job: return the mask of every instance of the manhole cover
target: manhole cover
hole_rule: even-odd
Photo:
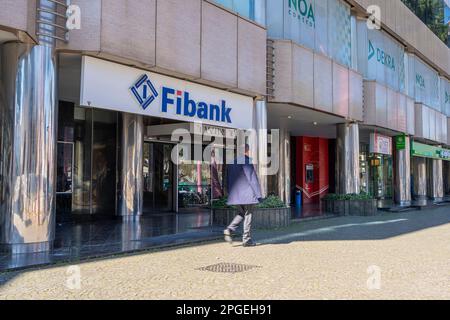
[[[220,273],[238,273],[248,271],[257,268],[262,268],[259,266],[250,265],[231,263],[220,263],[196,269],[202,271],[206,271]]]

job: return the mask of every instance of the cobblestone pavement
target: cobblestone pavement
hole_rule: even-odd
[[[75,267],[55,266],[46,269],[0,274],[0,299],[209,299],[429,299],[434,298],[450,299],[450,207],[432,210],[399,214],[386,214],[376,217],[346,217],[295,224],[287,229],[276,231],[256,232],[255,237],[261,244],[254,248],[242,248],[237,241],[233,246],[220,242],[172,249],[82,263]],[[222,262],[255,265],[261,267],[240,273],[216,273],[197,269]],[[79,267],[81,281],[77,289],[76,267]]]

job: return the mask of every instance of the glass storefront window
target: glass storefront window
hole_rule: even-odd
[[[171,160],[171,156],[173,145],[169,144],[144,142],[143,160],[144,190],[144,214],[146,213],[162,211],[173,211],[174,207],[173,199],[174,175],[174,166]]]
[[[262,25],[265,25],[265,0],[213,0],[217,3],[233,11],[246,18],[254,21]]]
[[[443,172],[444,190],[444,195],[446,198],[450,197],[450,161],[443,161]]]
[[[379,200],[393,200],[393,160],[392,156],[372,153],[369,152],[369,146],[363,143],[360,147],[360,168],[361,188],[361,192],[368,194]]]
[[[117,112],[77,107],[69,103],[61,103],[59,110],[60,121],[58,130],[57,187],[57,210],[59,214],[95,214],[116,215],[117,140]]]
[[[75,152],[74,163],[74,175],[73,206],[73,213],[78,214],[90,214],[91,175],[91,157],[92,135],[92,109],[80,108],[75,108],[74,117],[74,124],[75,128],[74,143]]]
[[[74,106],[72,103],[64,102],[59,102],[58,123],[58,132],[57,155],[57,169],[56,200],[58,212],[63,215],[70,214],[72,211],[72,205],[74,181]]]
[[[211,157],[205,161],[191,160],[181,160],[178,169],[178,177],[179,183],[178,188],[179,208],[182,210],[198,207],[209,207],[211,200],[216,200],[222,198],[225,194],[224,188],[225,174],[224,158],[225,154],[224,150],[220,148],[215,148],[211,151],[206,151],[206,146],[202,146],[203,153],[211,152]]]
[[[115,112],[93,109],[93,134],[92,157],[92,213],[111,215],[115,215],[116,203],[116,183],[117,135],[117,113]]]

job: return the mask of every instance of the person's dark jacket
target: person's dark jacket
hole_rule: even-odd
[[[227,205],[245,205],[258,204],[262,196],[259,180],[253,164],[252,163],[252,159],[247,156],[235,159],[234,163],[227,166],[227,175],[228,197]]]

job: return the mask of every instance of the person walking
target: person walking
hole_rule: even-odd
[[[260,184],[255,168],[249,155],[250,148],[247,143],[245,146],[245,155],[242,157],[237,157],[232,164],[227,165],[228,205],[238,207],[238,214],[224,231],[225,241],[232,243],[232,236],[242,222],[244,222],[243,229],[243,247],[252,247],[257,245],[252,239],[251,234],[252,213],[256,204],[257,204],[261,201],[262,195]]]

